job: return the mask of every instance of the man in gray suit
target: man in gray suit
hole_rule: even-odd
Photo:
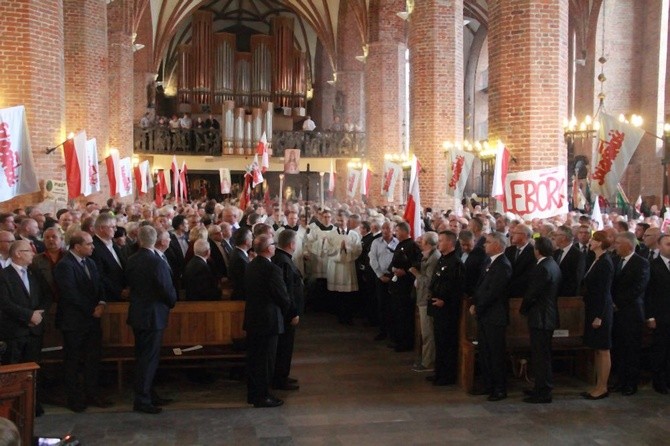
[[[536,240],[534,251],[537,262],[530,274],[528,283],[520,310],[520,314],[526,315],[530,334],[531,357],[533,362],[533,372],[535,383],[534,389],[526,391],[527,396],[523,401],[529,403],[551,403],[552,399],[551,392],[553,388],[552,375],[552,367],[551,344],[554,330],[559,326],[557,299],[559,289],[561,282],[561,272],[560,268],[552,256],[553,252],[552,242],[547,238],[541,237]]]

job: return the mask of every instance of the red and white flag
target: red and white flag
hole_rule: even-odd
[[[641,194],[640,194],[637,199],[634,205],[634,207],[637,213],[641,213],[642,199]]]
[[[95,138],[86,140],[84,157],[85,161],[82,165],[86,168],[82,170],[82,192],[84,196],[88,196],[92,194],[100,191],[100,184],[99,171],[97,147],[97,143]]]
[[[155,201],[158,207],[163,206],[163,201],[164,197],[167,193],[167,182],[165,178],[165,174],[164,170],[159,170],[157,174],[157,183],[155,189]]]
[[[182,167],[179,173],[179,178],[181,198],[184,201],[188,200],[188,194],[187,171],[187,166],[184,160],[182,163]]]
[[[267,133],[263,132],[257,146],[257,155],[261,155],[261,165],[260,163],[261,172],[264,173],[269,169],[269,157],[267,147],[267,139],[266,134]]]
[[[172,189],[171,193],[177,202],[179,199],[179,170],[177,162],[176,156],[174,156],[170,168],[172,176]]]
[[[387,160],[384,160],[384,175],[382,179],[381,190],[382,196],[386,197],[387,201],[392,202],[394,201],[394,195],[395,189],[399,179],[402,177],[402,167],[397,164]]]
[[[251,167],[252,169],[252,187],[254,188],[259,184],[263,183],[264,179],[258,161],[258,154],[254,155],[254,160]]]
[[[463,196],[465,187],[473,165],[475,156],[471,153],[457,149],[450,149],[450,167],[447,172],[447,191],[453,195],[459,202]]]
[[[120,175],[117,179],[117,187],[120,198],[121,197],[131,196],[133,192],[132,185],[132,161],[130,157],[126,157],[120,160],[119,165],[119,169]]]
[[[608,199],[615,197],[617,190],[617,185],[621,180],[623,173],[639,144],[644,134],[644,130],[621,121],[609,115],[600,113],[600,130],[597,151],[593,158],[594,162],[591,179],[591,189],[594,194],[600,195]]]
[[[495,162],[493,182],[491,196],[499,201],[504,201],[505,197],[505,182],[509,167],[510,155],[509,151],[500,140],[498,143]]]
[[[335,189],[335,173],[333,160],[331,160],[330,163],[329,182],[328,186],[328,190],[331,194],[334,193]]]
[[[368,195],[368,193],[370,186],[371,177],[371,173],[368,168],[368,164],[364,163],[361,172],[360,186],[360,191],[361,195]]]
[[[1,166],[0,173],[0,202],[5,201],[23,194],[39,191],[39,186],[33,165],[33,160],[24,106],[18,106],[0,110],[0,162]]]
[[[105,160],[107,171],[107,175],[110,187],[110,196],[115,196],[118,192],[119,194],[121,173],[120,170],[120,156],[118,150],[112,149],[109,156],[105,158]]]
[[[419,189],[419,175],[421,168],[420,164],[415,155],[413,155],[411,168],[410,183],[408,199],[403,217],[410,225],[410,236],[414,239],[422,235],[421,218],[420,190]]]
[[[361,175],[361,171],[352,167],[348,167],[347,184],[347,197],[353,198],[358,190],[359,183]]]

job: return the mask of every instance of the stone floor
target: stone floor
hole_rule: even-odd
[[[308,315],[299,329],[292,376],[300,379],[300,391],[275,393],[286,401],[283,407],[271,409],[255,409],[245,404],[245,384],[225,378],[223,373],[218,373],[211,384],[194,384],[185,379],[183,372],[172,370],[162,373],[158,385],[160,395],[177,399],[159,415],[136,414],[131,411],[132,395],[128,392],[114,392],[111,384],[108,390],[116,405],[109,409],[91,409],[77,415],[57,406],[46,406],[47,413],[36,421],[36,435],[51,436],[71,432],[85,445],[433,445],[458,444],[517,445],[534,444],[617,445],[670,444],[670,397],[658,395],[646,385],[633,397],[612,396],[602,401],[584,401],[578,395],[586,385],[566,376],[558,376],[554,403],[549,405],[530,405],[522,402],[521,389],[527,386],[521,380],[511,379],[509,399],[491,404],[482,397],[468,396],[456,387],[433,388],[424,379],[425,374],[410,371],[414,357],[413,353],[394,353],[381,342],[373,342],[374,330],[370,328],[340,326],[326,315]]]

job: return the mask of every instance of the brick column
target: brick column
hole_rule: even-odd
[[[107,6],[108,16],[109,66],[109,146],[118,148],[121,157],[132,156],[133,146],[133,118],[134,104],[133,89],[134,79],[131,23],[132,19],[133,4],[132,0],[116,0]]]
[[[568,31],[568,2],[561,0],[492,0],[489,4],[489,140],[502,140],[517,159],[517,163],[511,165],[510,170],[519,171],[566,164],[566,146],[563,139],[562,121],[567,115]]]
[[[0,52],[2,59],[0,66],[0,108],[25,105],[30,135],[30,139],[38,180],[53,179],[63,180],[65,176],[61,151],[57,151],[50,155],[45,155],[45,148],[62,143],[66,135],[64,126],[65,120],[64,72],[63,53],[63,5],[61,0],[40,1],[24,0],[0,2]],[[5,211],[42,201],[42,194],[36,193],[19,197],[12,200],[0,203],[0,210]]]
[[[410,108],[411,112],[410,139],[411,150],[416,154],[425,171],[420,177],[421,206],[446,209],[453,208],[453,198],[446,195],[446,178],[447,160],[441,148],[444,141],[459,141],[463,139],[463,90],[464,80],[463,57],[463,1],[423,0],[415,3],[415,8],[410,18],[409,34],[410,68]]]
[[[381,198],[381,178],[385,153],[399,153],[402,148],[403,116],[406,98],[405,89],[406,78],[405,73],[405,56],[406,46],[404,42],[405,23],[395,13],[405,10],[405,2],[397,0],[371,0],[369,18],[370,22],[369,51],[365,66],[366,126],[367,149],[366,156],[373,174],[368,197],[371,203],[377,205],[386,204],[386,200]],[[396,187],[398,191],[396,204],[400,198],[401,184]]]
[[[107,7],[104,1],[97,0],[63,0],[64,30],[65,82],[66,116],[66,131],[86,130],[87,138],[96,138],[99,159],[101,160],[106,156],[108,145],[108,119],[109,109],[107,29]],[[109,195],[109,186],[104,170],[100,168],[101,193],[87,197],[86,202],[91,200],[103,202]]]

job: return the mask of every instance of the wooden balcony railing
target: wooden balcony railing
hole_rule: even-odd
[[[197,155],[222,156],[222,138],[220,130],[210,129],[173,129],[155,126],[147,128],[135,127],[134,132],[134,147],[136,153]],[[361,158],[365,156],[366,148],[366,134],[362,132],[341,132],[322,131],[314,132],[292,131],[274,131],[272,140],[273,156],[282,157],[286,149],[300,148],[301,157],[309,158],[320,157],[336,157]]]

